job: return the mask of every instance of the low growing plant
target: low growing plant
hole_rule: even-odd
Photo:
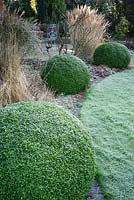
[[[42,78],[44,82],[46,82],[49,88],[53,90],[57,93],[62,93],[66,95],[69,94],[74,94],[78,93],[86,88],[90,80],[89,75],[88,68],[87,66],[82,60],[75,56],[69,55],[58,55],[60,56],[55,56],[49,59],[46,65],[43,65],[41,71],[41,78]]]
[[[0,147],[1,154],[0,159],[1,159],[0,172],[1,181],[0,186],[0,199],[13,200],[29,200],[33,199],[44,200],[83,200],[86,193],[89,189],[94,178],[95,172],[95,159],[90,136],[80,121],[68,112],[59,107],[49,103],[31,102],[23,102],[10,105],[0,109],[0,140],[2,145]]]
[[[114,42],[111,42],[100,45],[98,48],[97,47],[94,53],[93,60],[94,58],[94,64],[99,65],[106,65],[112,68],[124,68],[128,67],[128,66],[130,62],[131,56],[130,58],[130,53],[127,47],[121,44]]]
[[[115,33],[114,38],[118,40],[124,40],[126,35],[129,31],[129,23],[127,19],[125,18],[127,17],[122,17],[119,23],[116,25],[115,29]]]

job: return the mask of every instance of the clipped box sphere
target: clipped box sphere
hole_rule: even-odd
[[[89,74],[87,65],[80,59],[78,57],[70,55],[58,55],[60,56],[55,56],[49,59],[46,65],[43,65],[41,71],[41,77],[48,85],[48,87],[55,91],[57,93],[62,93],[66,95],[69,94],[74,94],[78,93],[83,90],[88,86],[89,80]]]
[[[99,65],[106,65],[111,68],[125,68],[129,65],[131,57],[129,51],[127,47],[121,44],[114,42],[110,42],[108,43],[100,45],[98,48],[97,47],[94,53],[93,60],[94,58],[94,64]]]
[[[92,183],[95,173],[95,161],[91,143],[91,138],[79,120],[68,112],[59,107],[49,103],[29,102],[20,102],[0,109],[0,150],[1,154],[0,159],[0,200],[32,200],[36,199],[41,200],[83,200],[85,195]]]

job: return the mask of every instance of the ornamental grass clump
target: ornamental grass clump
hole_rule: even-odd
[[[96,49],[94,53],[93,60],[94,58],[94,63],[97,65],[105,65],[112,68],[127,68],[130,62],[131,58],[130,53],[127,47],[121,44],[114,42],[110,42],[101,45],[97,48]]]
[[[0,149],[1,153],[0,160],[0,176],[1,180],[0,187],[0,199],[13,200],[26,200],[30,199],[47,200],[83,200],[86,193],[89,189],[94,178],[95,172],[95,162],[94,153],[89,134],[78,119],[68,112],[53,104],[36,102],[21,102],[1,108],[0,111],[0,138],[1,144]]]
[[[68,12],[67,17],[68,15],[69,29],[70,35],[72,44],[76,55],[82,58],[87,58],[91,57],[95,49],[100,43],[104,43],[108,38],[107,28],[109,24],[105,19],[104,15],[100,14],[98,14],[97,10],[91,8],[85,5],[85,6],[78,7],[76,8],[72,11]]]
[[[75,56],[69,55],[60,55],[52,57],[48,60],[47,64],[42,66],[41,73],[41,78],[42,78],[44,82],[46,82],[49,88],[53,90],[57,93],[59,94],[62,93],[66,95],[70,94],[74,94],[78,93],[83,90],[88,86],[90,79],[88,68],[87,66],[82,60]]]
[[[7,13],[3,13],[0,17],[0,105],[4,105],[19,101],[28,99],[31,97],[29,92],[27,88],[27,83],[24,75],[20,67],[21,60],[27,48],[27,45],[30,43],[31,33],[30,34],[31,29],[29,23],[25,21],[20,17],[22,16],[17,16],[17,13],[10,14],[9,12]]]

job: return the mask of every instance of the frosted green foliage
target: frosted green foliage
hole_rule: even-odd
[[[41,78],[47,83],[49,87],[57,93],[62,93],[66,95],[69,94],[74,94],[78,93],[83,90],[88,86],[90,80],[89,75],[88,67],[87,66],[82,60],[75,56],[65,55],[58,55],[60,56],[55,56],[49,59],[46,65],[43,65],[41,71]]]
[[[127,47],[121,44],[114,42],[110,42],[108,43],[100,45],[97,49],[96,47],[96,49],[93,56],[94,62],[97,65],[104,65],[108,66],[112,68],[127,68],[130,62],[131,56],[130,58],[130,53]]]
[[[88,129],[93,137],[93,141],[96,154],[97,158],[97,178],[100,183],[102,189],[105,196],[107,200],[134,200],[134,70],[127,70],[121,73],[118,73],[107,78],[102,81],[93,88],[93,90],[89,91],[85,99],[83,107],[81,113],[81,118],[84,124]]]
[[[85,195],[92,183],[95,173],[95,160],[90,137],[80,121],[68,112],[59,107],[49,103],[29,102],[22,102],[5,107],[0,109],[0,150],[1,154],[0,157],[0,199],[3,200],[74,200],[83,200]]]

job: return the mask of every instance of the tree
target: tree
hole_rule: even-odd
[[[24,17],[35,17],[35,11],[32,7],[31,5],[33,5],[33,2],[36,0],[24,0],[26,1],[22,0],[15,0],[17,1],[11,0],[5,0],[5,5],[8,7],[10,7],[10,11],[13,12],[15,11],[13,10],[19,10],[20,12],[19,11],[20,15],[24,10]]]
[[[0,3],[0,16],[4,11],[5,7],[5,3],[4,0],[1,0]]]
[[[123,0],[124,14],[125,17],[126,15],[126,18],[129,22],[129,30],[130,34],[133,34],[134,36],[134,0]]]
[[[45,6],[45,1],[43,0],[36,0],[36,7],[37,13],[37,17],[39,21],[39,22],[44,23],[46,19]]]
[[[64,17],[65,12],[66,8],[65,1],[63,0],[45,0],[46,12],[47,21],[50,23],[50,22],[52,23],[56,23],[60,21],[62,21],[62,20]]]
[[[122,17],[124,17],[128,20],[129,24],[129,30],[130,34],[133,34],[134,30],[134,0],[113,0],[112,15],[112,16],[114,23],[115,26],[119,23]]]
[[[37,14],[38,18],[41,23],[56,23],[62,20],[66,9],[66,5],[64,1],[65,0],[36,0],[37,4],[36,3]]]
[[[18,0],[19,6],[19,8],[22,9],[20,10],[25,12],[24,16],[27,17],[33,17],[35,14],[34,10],[31,8],[31,0],[25,0],[27,1],[22,0]]]

